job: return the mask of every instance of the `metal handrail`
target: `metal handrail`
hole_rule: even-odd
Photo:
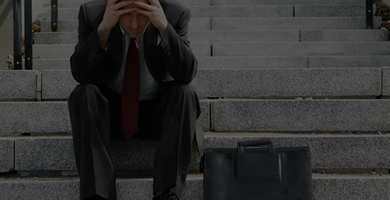
[[[51,0],[51,26],[52,32],[57,32],[58,28],[58,0]]]
[[[22,45],[21,16],[21,1],[19,0],[13,0],[13,22],[14,42],[14,70],[21,70],[22,68]]]
[[[21,18],[22,20],[21,11],[21,0],[13,0],[13,22],[14,44],[14,70],[23,70],[22,61],[22,29],[22,25]],[[33,67],[32,48],[32,0],[24,0],[24,4],[25,34],[25,70],[32,70]],[[51,0],[52,5],[51,8],[51,22],[52,20],[51,27],[53,32],[57,32],[58,26],[58,0]]]
[[[366,0],[366,28],[369,29],[373,29],[373,12],[374,14],[373,7],[373,0]]]
[[[23,70],[22,61],[22,32],[21,28],[22,24],[21,19],[21,0],[13,0],[13,16],[14,24],[13,22],[14,40],[14,70]],[[25,11],[24,15],[25,17],[25,69],[28,70],[32,69],[32,0],[24,0],[25,6]]]

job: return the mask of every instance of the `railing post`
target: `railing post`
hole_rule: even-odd
[[[374,14],[373,7],[373,0],[366,0],[366,28],[369,29],[373,29],[373,12]]]
[[[51,24],[52,32],[57,32],[58,28],[58,0],[51,0]]]
[[[21,70],[22,68],[22,48],[21,21],[21,0],[13,0],[13,22],[14,42],[14,70]]]
[[[25,69],[28,70],[32,70],[32,0],[24,0],[25,2],[25,46]]]

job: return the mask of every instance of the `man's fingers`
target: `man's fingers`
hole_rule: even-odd
[[[123,15],[127,13],[129,13],[136,9],[135,7],[133,8],[129,8],[116,11],[118,12],[118,15]]]
[[[142,2],[134,1],[134,3],[137,7],[138,8],[142,8],[142,9],[150,11],[154,9],[152,8],[155,7]]]
[[[158,2],[158,0],[148,0],[151,6],[152,5],[156,5],[156,2]]]
[[[119,0],[109,0],[107,4],[108,5],[112,5],[116,4]]]
[[[150,20],[151,16],[151,12],[150,12],[146,10],[143,10],[138,8],[134,10],[138,11],[137,12],[148,17]]]
[[[119,10],[127,6],[134,4],[134,1],[122,1],[116,4],[112,5],[111,9],[118,10]]]

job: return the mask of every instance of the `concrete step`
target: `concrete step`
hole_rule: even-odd
[[[199,97],[220,97],[241,98],[245,97],[256,98],[275,98],[316,97],[355,97],[375,97],[381,95],[381,68],[363,69],[304,69],[300,68],[298,69],[229,69],[223,70],[219,69],[199,70],[197,76],[191,84],[197,89]]]
[[[226,42],[213,42],[212,46],[213,50],[213,56],[284,56],[305,56],[314,55],[318,56],[331,55],[339,56],[344,55],[390,55],[390,42],[316,42],[271,42],[267,43],[263,42],[239,42],[241,43],[235,42],[230,43]]]
[[[61,32],[77,32],[78,25],[78,21],[76,20],[70,20],[66,21],[62,20],[59,20],[58,23],[58,31]],[[49,20],[41,20],[41,32],[50,32],[52,31],[51,26],[51,21]]]
[[[211,56],[211,46],[212,48],[212,55],[216,57],[223,56],[302,56],[341,56],[374,55],[390,55],[390,42],[212,42],[214,43],[206,42],[192,42],[191,47],[193,52],[196,57],[200,57]],[[34,45],[33,54],[35,58],[39,55],[40,59],[70,58],[74,51],[74,44],[61,44],[59,45]]]
[[[51,101],[49,102],[0,102],[0,121],[2,122],[2,126],[0,126],[0,133],[8,135],[10,134],[27,133],[46,133],[50,132],[57,133],[67,133],[71,131],[67,101]],[[200,105],[202,113],[197,122],[206,130],[210,129],[209,100],[202,100]]]
[[[86,3],[92,1],[90,0],[65,0],[63,1],[59,1],[59,8],[69,8],[73,7],[74,8],[78,8],[81,4]],[[180,0],[179,2],[187,6],[205,6],[210,5],[210,0]]]
[[[329,0],[325,1],[319,0],[275,0],[271,1],[267,0],[243,0],[239,1],[231,0],[180,0],[181,3],[187,6],[203,6],[214,5],[212,6],[221,5],[321,5],[326,4],[324,5],[335,4],[364,4],[367,3],[363,0]],[[70,0],[66,1],[59,1],[59,8],[67,8],[71,7],[78,8],[81,4],[91,1],[89,0]]]
[[[253,31],[247,30],[239,31],[241,30],[231,31],[225,31],[197,30],[191,30],[187,33],[191,42],[236,42],[241,41],[245,42],[256,41],[295,41],[295,42],[299,41],[299,30],[261,30]],[[35,44],[77,44],[77,32],[58,32],[54,33],[48,32],[42,32],[40,33],[35,33]],[[362,35],[361,37],[367,40],[371,39],[377,39],[378,31],[372,31],[358,30],[354,32],[357,35]],[[322,33],[320,30],[317,35]],[[317,37],[325,37],[320,35]],[[324,35],[328,35],[325,32]]]
[[[252,69],[265,68],[339,68],[377,68],[385,66],[389,66],[390,60],[390,56],[386,55],[371,55],[367,56],[289,56],[236,56],[222,57],[224,56],[216,57],[197,57],[199,69],[213,69],[217,68],[226,69],[237,69],[248,68]],[[34,59],[34,70],[36,70],[70,69],[70,63],[69,58],[64,58],[62,59]]]
[[[27,100],[36,100],[37,80],[37,71],[21,70],[0,70],[0,100],[11,100],[9,99],[16,100],[20,99]]]
[[[222,30],[191,30],[187,33],[191,42],[257,42],[264,41],[262,42],[283,41],[293,42],[304,41],[387,41],[388,35],[388,31],[383,29],[365,30],[311,30],[283,29],[275,30],[269,29],[271,30],[255,30],[257,31],[243,30],[228,31]],[[77,44],[77,32],[42,32],[40,33],[35,33],[35,44]]]
[[[44,44],[40,45],[34,45],[33,48],[33,56],[35,57],[39,56],[42,59],[65,58],[70,58],[74,52],[75,44],[63,44],[53,45],[47,44]],[[191,43],[191,48],[195,56],[210,56],[211,54],[211,43],[209,42],[199,42],[195,43]]]
[[[213,120],[214,130],[220,132],[252,131],[303,132],[333,132],[356,131],[384,131],[390,130],[390,126],[388,122],[390,119],[390,100],[374,100],[366,99],[364,100],[221,100],[213,102],[212,106],[214,115]]]
[[[242,18],[232,18],[234,17],[226,18],[216,18],[212,18],[211,23],[212,30],[248,30],[271,29],[309,29],[313,30],[322,29],[366,29],[366,17],[290,17],[286,18],[282,17],[276,18],[248,18],[250,17]],[[381,21],[381,17],[374,17],[374,29],[380,27]]]
[[[190,7],[192,17],[293,17],[293,6],[291,5],[277,6],[279,5],[260,5],[258,6],[246,5],[244,6],[198,6]],[[60,8],[58,14],[58,18],[61,20],[77,20],[78,16],[79,8]],[[364,16],[365,12],[365,6],[362,13],[358,12],[362,9],[359,9],[353,13],[357,14],[354,16]],[[50,19],[51,15],[51,11],[49,8],[46,12],[46,18]],[[323,8],[327,10],[327,7]]]
[[[335,5],[295,5],[294,8],[295,17],[349,17],[366,16],[366,5],[362,4],[357,5],[355,4],[343,5],[337,4],[333,4]],[[375,8],[372,10],[376,10]]]
[[[300,33],[300,41],[387,41],[388,37],[388,31],[384,29],[369,29],[361,30],[357,29],[359,30],[301,30]]]
[[[223,6],[192,6],[190,7],[192,17],[358,17],[365,17],[366,5],[361,4],[359,5],[339,5],[334,5],[261,5],[245,5]],[[77,20],[78,16],[79,8],[59,8],[58,18],[61,20]],[[51,15],[51,11],[49,8],[46,12],[46,18],[50,19]]]
[[[269,17],[231,17],[227,18],[221,17],[202,17],[200,18],[191,18],[189,25],[189,30],[252,30],[275,29],[306,29],[310,30],[333,29],[366,29],[366,17],[276,17],[267,18]],[[69,21],[59,21],[59,32],[77,32],[78,22],[77,20],[71,20]],[[51,32],[50,21],[44,20],[41,23],[41,32]],[[374,29],[381,26],[381,17],[374,17]]]
[[[199,69],[197,77],[191,83],[197,91],[199,97],[210,98],[222,97],[239,98],[294,98],[298,97],[333,98],[337,97],[352,98],[374,98],[380,96],[389,96],[390,82],[389,68],[324,68],[320,69],[296,68],[283,68],[279,69]],[[6,94],[2,98],[2,100],[34,100],[37,98],[45,100],[63,100],[67,99],[77,83],[72,76],[70,70],[44,70],[40,72],[34,71],[18,74],[13,71],[9,72],[0,73],[0,76],[6,77],[11,74],[14,79],[1,79],[2,89]],[[17,85],[18,81],[24,85]],[[27,95],[22,97],[20,93]],[[39,82],[36,81],[39,75]]]
[[[390,168],[389,160],[390,156],[389,150],[390,138],[390,134],[368,134],[364,135],[352,134],[313,134],[285,133],[281,134],[277,133],[205,133],[205,148],[236,148],[239,141],[269,139],[273,141],[276,147],[292,147],[307,146],[310,148],[312,169],[380,169],[386,169]],[[77,171],[75,162],[73,146],[73,141],[71,136],[54,136],[46,137],[26,136],[24,137],[9,137],[1,138],[2,149],[10,150],[2,154],[0,159],[7,161],[10,157],[14,156],[15,161],[8,165],[15,163],[13,169],[17,171]],[[136,139],[132,139],[128,141],[111,141],[112,150],[111,154],[112,160],[116,170],[122,171],[135,170],[153,170],[153,160],[154,154],[158,146],[158,141],[151,141]],[[200,157],[194,146],[192,154],[192,159],[191,170],[199,170]]]
[[[349,99],[319,100],[275,100],[247,99],[228,99],[220,100],[201,100],[202,114],[199,121],[205,131],[210,129],[220,132],[226,132],[257,131],[262,132],[266,131],[283,132],[345,132],[349,131],[362,132],[390,131],[390,126],[388,122],[390,119],[390,100],[386,99],[359,99],[353,100]],[[71,132],[67,102],[0,102],[0,120],[4,125],[0,127],[0,133],[28,133]]]
[[[206,17],[202,18],[191,18],[190,22],[189,23],[189,29],[192,30],[210,30],[210,24],[211,18],[209,17]],[[58,31],[63,32],[77,32],[78,22],[77,20],[59,20],[58,25]],[[42,20],[41,23],[41,32],[51,32],[51,21],[49,20]]]
[[[199,69],[242,69],[247,68],[253,69],[270,68],[274,69],[279,68],[377,68],[387,66],[389,66],[390,60],[390,56],[386,55],[367,55],[363,56],[289,56],[232,56],[210,57],[197,57]],[[69,62],[67,62],[66,69],[69,69]],[[48,64],[46,68],[46,69],[50,69]]]
[[[320,175],[314,174],[312,181],[313,199],[319,200],[342,199],[369,200],[388,199],[389,197],[387,190],[390,186],[390,178],[387,176],[378,176],[365,175],[361,176],[351,175]],[[25,179],[4,179],[0,180],[0,191],[5,199],[17,199],[21,200],[40,199],[51,199],[66,200],[79,198],[79,178],[70,178],[32,179],[27,178]],[[152,197],[152,179],[117,179],[117,196],[118,200],[130,199],[137,200],[150,200]],[[203,199],[203,178],[200,176],[188,177],[185,188],[183,192],[182,199],[189,200],[198,200]]]
[[[369,97],[374,98],[381,95],[381,82],[382,74],[380,68],[363,68],[325,69],[308,69],[301,68],[297,69],[199,69],[197,76],[192,83],[197,92],[199,97],[209,97],[254,98],[284,98],[307,97],[353,97]],[[77,83],[73,78],[69,70],[42,70],[42,100],[67,99]]]
[[[271,1],[267,0],[242,0],[238,1],[234,0],[211,0],[211,5],[215,6],[218,5],[316,5],[343,4],[364,4],[367,2],[364,0],[329,0],[325,1],[321,0],[275,0]]]
[[[293,12],[294,10],[292,5],[237,5],[233,6],[197,6],[189,7],[191,11],[191,16],[194,17],[293,17]]]

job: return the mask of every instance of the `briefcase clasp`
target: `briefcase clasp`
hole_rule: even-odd
[[[244,147],[257,146],[268,145],[269,150],[271,153],[275,153],[275,148],[273,142],[270,140],[251,140],[249,141],[242,141],[237,143],[238,152],[240,153],[244,153]]]

